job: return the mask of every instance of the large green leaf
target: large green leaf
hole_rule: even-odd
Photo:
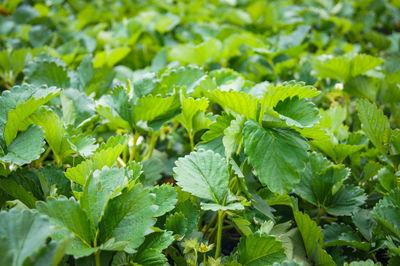
[[[50,217],[50,221],[56,225],[66,229],[73,233],[83,242],[82,245],[86,245],[87,247],[91,247],[93,243],[95,236],[95,230],[94,225],[91,221],[87,214],[73,198],[68,199],[64,197],[58,198],[50,198],[45,202],[38,202],[37,208],[39,212],[45,214]]]
[[[82,209],[86,211],[95,226],[96,226],[103,212],[107,202],[111,196],[114,191],[118,188],[123,186],[125,179],[125,173],[124,169],[116,168],[109,168],[105,166],[101,171],[97,170],[89,177],[87,181],[82,195],[80,198],[80,205]]]
[[[0,161],[21,165],[29,163],[39,158],[41,153],[44,152],[44,141],[43,131],[37,126],[31,125],[23,132],[18,135],[10,144],[7,149],[7,154],[1,157],[0,156]]]
[[[358,209],[365,201],[366,197],[362,189],[358,187],[353,187],[346,185],[342,185],[343,181],[349,177],[350,170],[341,165],[331,165],[327,159],[320,155],[315,153],[311,154],[305,170],[301,175],[301,181],[295,188],[295,193],[316,206],[333,215],[350,215]]]
[[[223,204],[228,192],[229,176],[228,167],[223,157],[210,150],[206,151],[191,152],[191,154],[179,159],[176,163],[176,167],[173,169],[177,183],[182,189],[198,197],[212,201],[221,204]]]
[[[48,238],[54,229],[54,227],[50,225],[48,219],[45,217],[27,210],[23,211],[18,211],[14,209],[7,212],[4,211],[0,212],[0,237],[2,244],[1,257],[0,262],[5,259],[3,256],[8,253],[9,258],[8,263],[2,265],[19,266],[25,265],[25,260],[32,256],[45,246],[47,238]]]
[[[238,261],[243,265],[256,266],[271,265],[276,262],[281,262],[285,260],[286,256],[282,247],[282,243],[276,240],[275,237],[264,234],[255,233],[245,237],[242,237],[238,245]]]
[[[371,103],[367,99],[358,100],[356,104],[363,130],[371,141],[381,152],[386,153],[387,149],[386,145],[389,141],[390,135],[390,126],[388,118],[383,114],[382,110],[379,110],[375,104]]]
[[[154,218],[157,208],[153,206],[155,199],[149,192],[140,185],[136,185],[133,187],[123,189],[119,195],[109,200],[98,225],[99,231],[97,238],[97,243],[104,243],[112,238],[118,241],[126,242],[126,246],[124,250],[129,253],[134,252],[144,240],[144,236],[150,233],[150,228],[155,222]]]
[[[281,128],[267,129],[263,128],[253,120],[249,120],[245,124],[243,132],[244,136],[244,147],[250,163],[255,169],[260,180],[263,185],[267,185],[270,190],[282,194],[286,191],[290,191],[294,185],[298,183],[300,178],[299,172],[304,169],[308,156],[307,152],[308,146],[305,139],[301,137],[298,133],[293,130],[286,128]]]
[[[44,137],[54,153],[57,160],[59,161],[67,155],[72,153],[73,151],[69,142],[65,134],[66,133],[60,117],[54,113],[51,109],[42,107],[34,113],[27,119],[26,118],[26,123],[39,125],[44,131]]]
[[[373,210],[373,213],[378,223],[382,225],[384,229],[397,239],[400,239],[400,188],[395,188],[386,196],[376,204]]]
[[[55,86],[59,88],[68,88],[70,85],[70,77],[68,76],[68,72],[65,68],[65,63],[58,59],[53,58],[46,54],[42,54],[33,61],[29,63],[23,71],[26,76],[26,81],[32,84],[39,86],[45,84],[49,86]]]
[[[42,105],[46,103],[59,94],[59,90],[53,87],[48,88],[46,87],[35,87],[27,85],[24,85],[20,87],[14,87],[12,91],[8,95],[4,93],[0,102],[4,107],[2,117],[3,122],[4,120],[4,139],[7,145],[9,145],[23,125],[26,119]],[[0,121],[0,130],[2,129],[1,126],[2,123]]]
[[[291,98],[287,98],[283,101],[281,101],[275,106],[274,110],[280,114],[280,118],[286,121],[288,126],[294,126],[302,128],[303,127],[311,127],[318,122],[319,118],[319,112],[313,103],[304,98],[300,99],[296,96]]]
[[[213,101],[219,104],[224,110],[228,112],[232,112],[243,115],[247,118],[257,119],[258,100],[251,95],[244,92],[230,91],[214,90],[209,93],[209,98]]]
[[[301,234],[307,255],[308,259],[312,261],[314,265],[321,266],[326,266],[330,265],[335,266],[336,264],[331,257],[323,248],[324,243],[323,242],[324,235],[322,234],[321,229],[309,216],[298,211],[294,211],[294,217],[299,230]]]

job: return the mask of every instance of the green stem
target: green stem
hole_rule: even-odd
[[[191,151],[194,151],[194,137],[189,131],[189,137],[190,141]]]
[[[218,224],[217,238],[216,249],[215,258],[217,259],[220,255],[221,248],[222,232],[223,223],[224,213],[223,211],[219,210],[218,213]]]
[[[203,265],[206,266],[206,253],[203,253]]]
[[[100,259],[100,250],[95,253],[95,258],[96,266],[101,266]]]
[[[133,144],[130,155],[129,160],[129,162],[132,162],[135,158],[136,160],[136,155],[137,141],[139,137],[139,136],[138,132],[135,132],[134,136],[133,134]]]

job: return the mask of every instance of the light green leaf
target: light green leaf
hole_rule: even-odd
[[[194,152],[176,161],[176,167],[173,169],[177,183],[182,189],[198,197],[212,201],[216,203],[222,204],[228,192],[229,176],[228,167],[223,157],[210,150],[206,151],[202,151]]]
[[[258,177],[263,185],[267,185],[270,190],[282,194],[286,191],[290,191],[294,185],[298,183],[300,178],[299,172],[303,170],[308,157],[307,151],[309,147],[306,142],[298,133],[293,130],[286,128],[264,129],[254,121],[250,120],[245,123],[243,132],[244,136],[244,147],[250,163],[256,170]]]
[[[300,99],[296,96],[291,98],[287,98],[283,101],[278,102],[274,109],[275,111],[279,113],[281,119],[285,120],[288,126],[295,126],[300,128],[305,127],[311,127],[318,122],[319,118],[319,111],[312,102],[304,98]]]
[[[128,47],[118,47],[113,49],[109,49],[97,52],[93,60],[93,67],[96,68],[100,68],[107,64],[108,67],[112,67],[124,58],[130,53],[131,49]]]
[[[44,131],[44,136],[47,142],[55,155],[56,159],[60,161],[67,155],[73,153],[71,146],[67,139],[65,135],[65,130],[61,120],[59,116],[54,113],[50,108],[42,107],[30,116],[25,122],[28,124],[35,124],[40,126]]]
[[[58,198],[48,198],[47,202],[40,202],[37,204],[37,208],[40,213],[46,214],[50,218],[50,222],[56,225],[66,229],[75,234],[87,247],[92,247],[95,235],[95,231],[94,224],[90,222],[90,220],[86,213],[73,198],[68,199],[64,197]]]
[[[268,87],[263,97],[260,101],[262,105],[262,109],[263,113],[269,108],[273,108],[281,101],[283,101],[288,98],[292,98],[296,96],[300,99],[305,98],[311,98],[317,96],[320,92],[315,88],[311,86],[307,85],[303,82],[289,81],[291,82],[284,82],[283,84],[275,86],[272,84]]]
[[[159,207],[155,214],[155,218],[161,216],[170,211],[174,209],[175,205],[177,202],[177,194],[173,187],[167,184],[162,184],[164,185],[154,187],[151,191],[156,194],[156,199],[155,204],[159,206]]]
[[[154,205],[155,199],[151,194],[140,185],[136,185],[133,187],[123,189],[119,195],[109,200],[101,218],[99,222],[99,233],[97,237],[98,243],[104,243],[111,238],[115,238],[116,241],[124,241],[128,243],[124,250],[129,253],[132,253],[144,240],[144,236],[150,233],[150,227],[156,222],[153,218],[157,209]]]
[[[322,234],[321,229],[308,215],[294,210],[294,217],[299,230],[301,234],[307,255],[307,256],[315,265],[320,266],[335,266],[336,264],[331,257],[323,248],[324,243],[323,242],[324,235]]]
[[[26,81],[31,84],[39,86],[45,84],[48,86],[55,86],[58,88],[68,88],[70,85],[70,77],[68,76],[68,72],[65,67],[65,63],[58,59],[53,58],[46,54],[42,54],[34,59],[34,60],[27,65],[23,71],[24,72]]]
[[[251,95],[244,92],[214,90],[209,92],[209,98],[213,101],[217,103],[227,112],[232,112],[243,115],[247,118],[257,119],[258,100]]]
[[[387,146],[386,146],[389,141],[390,135],[390,126],[388,118],[383,114],[382,110],[379,110],[375,104],[371,103],[365,99],[359,99],[356,103],[359,116],[362,126],[363,130],[374,145],[377,148],[383,153],[387,153]]]
[[[117,159],[124,149],[124,148],[127,143],[127,138],[124,136],[120,136],[122,137],[110,138],[106,144],[100,146],[100,148],[95,153],[92,158],[85,160],[75,167],[69,168],[66,171],[65,176],[71,180],[81,185],[85,184],[86,180],[90,175],[90,174],[96,170],[100,170],[105,166],[111,167],[115,163]],[[122,141],[119,143],[117,142]]]
[[[109,168],[106,166],[100,171],[96,169],[88,179],[84,188],[83,194],[80,198],[80,205],[83,210],[85,210],[88,215],[91,219],[94,225],[96,226],[103,212],[107,202],[112,195],[114,191],[118,188],[123,186],[125,179],[125,173],[124,169],[120,168]]]
[[[43,131],[38,126],[31,125],[23,132],[18,135],[10,144],[7,149],[7,154],[1,157],[0,156],[0,161],[11,163],[18,165],[23,165],[31,162],[39,158],[40,154],[44,152],[44,142]]]
[[[59,90],[53,87],[48,88],[42,87],[40,88],[30,88],[32,92],[30,99],[23,102],[20,102],[13,108],[8,112],[7,121],[5,125],[4,132],[4,139],[8,146],[16,136],[18,132],[21,128],[27,118],[33,113],[42,105],[46,103],[59,94]]]
[[[195,128],[195,124],[196,124],[195,120],[196,116],[202,116],[203,119],[207,119],[204,115],[204,113],[208,106],[208,100],[205,98],[196,99],[192,98],[184,98],[182,104],[182,113],[178,116],[176,118],[177,121],[182,124],[182,125],[189,133],[194,135],[198,130],[203,129],[201,128]]]
[[[237,146],[239,146],[242,141],[242,133],[244,125],[244,124],[246,120],[244,116],[237,116],[236,120],[232,120],[230,124],[224,131],[223,143],[225,148],[225,154],[227,157],[231,157],[232,153],[233,153],[237,150]]]
[[[0,237],[2,244],[2,254],[8,254],[8,261],[11,264],[5,264],[3,265],[20,266],[24,265],[25,260],[39,251],[43,247],[45,246],[47,238],[48,238],[54,229],[54,227],[50,225],[47,218],[36,213],[26,210],[21,212],[14,209],[7,212],[4,211],[0,212]],[[6,258],[1,258],[0,261],[4,259]]]
[[[282,247],[282,243],[278,241],[274,237],[264,234],[255,233],[245,237],[242,237],[238,245],[238,252],[239,262],[244,265],[255,266],[271,265],[275,262],[283,262],[286,258],[284,251]]]
[[[188,222],[186,218],[183,214],[179,212],[175,212],[175,213],[168,216],[165,223],[165,229],[171,231],[180,236],[183,236],[185,233],[187,229]]]
[[[225,113],[221,115],[216,116],[216,121],[209,125],[209,130],[205,132],[202,136],[202,143],[205,143],[224,135],[224,130],[228,127],[230,126],[231,122],[234,118],[234,117]]]
[[[345,54],[347,55],[337,56],[332,58],[325,55],[318,57],[314,58],[311,63],[312,63],[313,69],[318,77],[323,78],[332,78],[342,82],[346,81],[353,77],[363,74],[381,64],[383,61],[382,59],[370,55],[362,54]]]
[[[219,57],[221,48],[221,43],[218,39],[210,38],[208,40],[198,45],[186,44],[182,44],[174,45],[168,52],[168,60],[171,61],[177,60],[183,64],[191,64],[202,65]]]

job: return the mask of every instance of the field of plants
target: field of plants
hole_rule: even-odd
[[[0,8],[0,266],[50,265],[91,266],[155,265],[250,266],[346,265],[351,266],[400,265],[400,0],[394,0],[79,0],[1,0]]]

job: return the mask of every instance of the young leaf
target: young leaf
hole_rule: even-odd
[[[377,148],[383,153],[387,153],[387,144],[389,140],[390,136],[390,126],[388,118],[384,115],[382,111],[377,108],[375,104],[371,103],[365,99],[361,99],[356,102],[357,109],[362,126],[363,131],[365,132],[367,136],[375,146]]]
[[[50,218],[50,222],[56,225],[66,229],[75,234],[86,246],[91,247],[93,243],[95,235],[95,229],[94,225],[90,220],[86,213],[73,198],[68,199],[64,197],[61,197],[57,199],[53,198],[49,198],[46,202],[38,202],[37,208],[40,213],[46,214]]]
[[[159,206],[159,207],[155,214],[155,218],[161,216],[170,211],[174,209],[175,205],[177,202],[177,194],[173,187],[169,185],[165,184],[164,185],[153,187],[152,191],[156,196],[156,200],[155,204]]]
[[[41,153],[44,152],[44,142],[43,131],[37,126],[31,125],[23,132],[18,135],[9,145],[7,149],[7,154],[1,157],[0,156],[0,161],[11,163],[18,165],[23,165],[31,162],[39,158]]]
[[[176,167],[173,169],[177,183],[182,189],[198,197],[212,201],[222,205],[228,192],[229,176],[228,167],[223,157],[210,150],[206,151],[191,152],[191,154],[179,159],[176,162]]]
[[[257,119],[258,100],[251,95],[244,92],[230,91],[212,90],[214,91],[209,92],[209,98],[213,101],[219,104],[227,113],[232,112],[243,115],[247,118]]]
[[[323,241],[324,235],[322,234],[321,229],[309,216],[298,211],[294,211],[294,217],[299,230],[301,234],[308,258],[316,265],[327,265],[335,266],[336,264],[331,257],[323,248]]]
[[[278,102],[278,104],[273,109],[280,114],[280,118],[286,121],[288,126],[295,126],[300,128],[305,127],[311,127],[318,122],[319,118],[319,112],[313,103],[304,98],[300,99],[296,96],[291,98],[287,98],[283,101]]]
[[[118,188],[123,186],[125,180],[125,176],[124,169],[116,168],[109,168],[105,166],[101,171],[97,170],[89,177],[87,181],[82,195],[80,199],[80,205],[83,210],[85,210],[88,215],[91,219],[94,225],[97,226],[99,220],[109,199],[114,191]]]
[[[286,128],[267,129],[263,128],[253,120],[249,120],[245,124],[243,132],[244,138],[244,147],[250,163],[255,169],[262,184],[267,185],[270,190],[277,193],[282,194],[286,191],[290,191],[294,185],[299,182],[299,172],[303,170],[308,157],[307,151],[309,147],[304,139],[296,131]]]
[[[126,242],[124,250],[129,253],[134,252],[144,240],[144,236],[150,233],[150,227],[156,222],[153,218],[157,209],[153,206],[155,198],[146,190],[140,185],[136,185],[131,188],[128,187],[123,189],[119,195],[109,200],[98,225],[99,233],[97,237],[97,243],[104,243],[113,237],[116,241]]]
[[[282,247],[282,243],[276,240],[275,237],[264,234],[255,233],[245,237],[242,237],[238,245],[238,260],[242,265],[257,266],[270,265],[276,262],[281,262],[285,260],[286,256]]]

